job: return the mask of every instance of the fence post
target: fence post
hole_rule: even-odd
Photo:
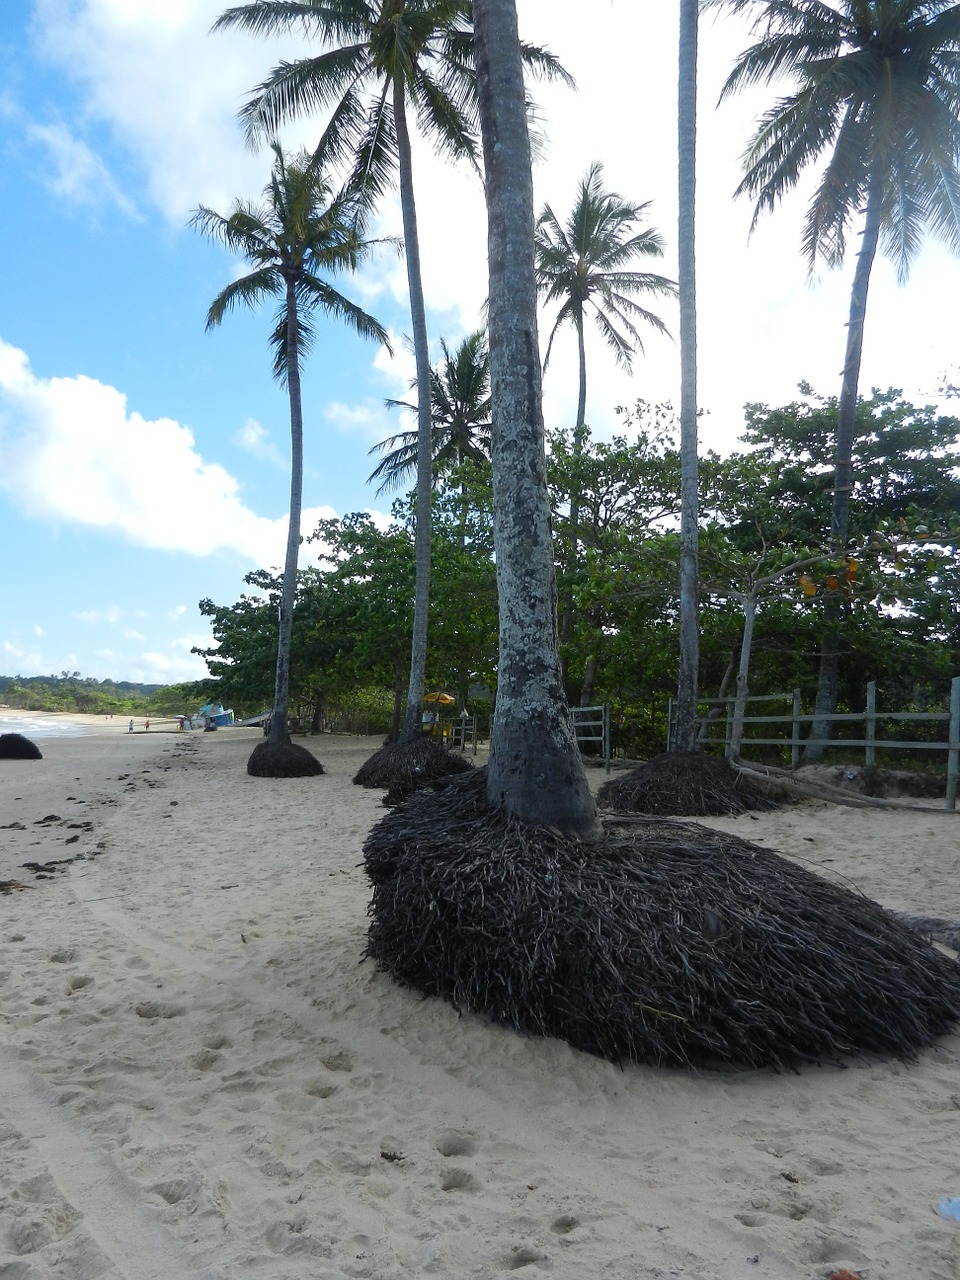
[[[946,804],[947,810],[953,811],[956,807],[956,802],[958,775],[958,756],[960,756],[960,677],[953,677],[951,684],[950,715],[948,741],[948,754]]]
[[[865,736],[866,741],[865,758],[865,766],[872,769],[875,764],[876,716],[876,681],[869,681],[866,687]]]
[[[611,743],[610,720],[610,705],[606,701],[603,705],[603,747],[606,773],[609,775],[611,770]]]
[[[671,695],[668,700],[667,730],[666,739],[666,752],[671,752],[672,748],[674,709],[674,697]]]
[[[801,746],[801,727],[800,718],[802,705],[801,700],[801,690],[797,687],[793,692],[792,726],[791,741],[791,769],[796,770],[799,765]]]

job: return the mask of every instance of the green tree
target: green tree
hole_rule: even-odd
[[[448,154],[476,162],[475,93],[469,0],[255,0],[223,12],[213,29],[239,27],[257,34],[274,34],[300,28],[318,38],[321,53],[279,64],[256,90],[242,113],[251,138],[272,136],[284,121],[331,107],[331,113],[314,154],[326,165],[348,159],[353,166],[350,184],[371,202],[380,196],[398,170],[418,400],[417,497],[417,580],[409,687],[403,738],[409,741],[419,734],[426,658],[430,586],[431,418],[429,351],[423,291],[408,112],[410,106],[423,133]],[[528,46],[527,62],[549,74],[562,74],[553,56]]]
[[[489,356],[484,331],[476,331],[466,337],[452,353],[443,338],[441,342],[443,358],[439,365],[431,370],[432,461],[434,477],[445,475],[468,459],[483,466],[489,462],[491,405],[489,382]],[[418,431],[401,432],[375,445],[369,452],[383,455],[368,481],[381,481],[378,493],[398,487],[417,470]],[[386,404],[416,412],[417,404],[390,399]]]
[[[254,270],[225,286],[208,309],[207,329],[220,324],[227,312],[239,304],[257,308],[267,297],[281,299],[272,340],[275,352],[274,373],[287,387],[290,408],[291,448],[290,508],[279,617],[274,701],[268,745],[275,759],[290,758],[291,745],[287,723],[289,700],[289,663],[300,537],[303,461],[303,423],[299,361],[314,339],[312,315],[317,309],[348,323],[358,334],[389,344],[385,330],[377,321],[335,289],[324,276],[356,268],[370,247],[358,236],[351,202],[342,195],[333,197],[329,183],[307,154],[288,160],[277,143],[273,143],[274,163],[261,205],[238,201],[226,217],[201,205],[192,222],[201,233],[217,239],[252,265]],[[282,765],[287,773],[293,764]]]
[[[852,286],[835,446],[831,536],[839,554],[845,552],[849,529],[852,456],[868,288],[878,248],[891,255],[903,280],[927,228],[960,253],[960,4],[933,0],[711,0],[734,11],[752,12],[757,40],[740,56],[723,89],[724,96],[742,87],[790,75],[796,86],[763,115],[744,159],[746,173],[737,191],[756,198],[754,222],[796,186],[804,170],[821,163],[822,171],[804,221],[803,247],[811,272],[820,259],[833,268],[844,262],[850,225],[859,223],[861,238]],[[824,635],[817,715],[827,716],[836,706],[838,667],[831,624]],[[811,727],[810,759],[819,754],[829,726],[820,718]]]

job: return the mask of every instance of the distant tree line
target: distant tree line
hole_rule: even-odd
[[[838,558],[830,539],[836,402],[802,386],[797,401],[779,408],[747,406],[746,451],[701,458],[701,690],[706,697],[735,690],[737,674],[753,693],[799,689],[810,706],[815,696],[823,628],[833,626],[841,655],[839,710],[862,708],[865,681],[876,679],[889,707],[925,709],[944,703],[960,654],[960,419],[908,403],[894,390],[859,400],[849,551]],[[561,431],[550,436],[548,466],[559,595],[570,602],[571,623],[562,644],[567,700],[572,704],[610,703],[622,748],[631,756],[663,749],[668,701],[677,684],[680,460],[672,408],[640,403],[622,413],[624,432],[607,443]],[[398,501],[386,530],[361,513],[323,522],[314,533],[318,564],[299,573],[290,672],[292,701],[305,727],[330,727],[347,708],[365,707],[371,732],[386,731],[403,716],[410,649],[415,571],[414,511],[410,498]],[[439,478],[433,496],[432,599],[426,687],[453,693],[459,706],[486,717],[497,682],[497,611],[488,466],[469,459]],[[256,709],[270,705],[281,580],[260,569],[245,579],[252,590],[233,605],[200,602],[216,643],[202,651],[223,702]]]
[[[0,677],[0,704],[14,709],[49,712],[141,716],[190,713],[203,701],[208,686],[202,682],[172,685],[145,684],[107,679],[101,681],[73,672],[65,671],[58,675],[27,677],[21,675]]]

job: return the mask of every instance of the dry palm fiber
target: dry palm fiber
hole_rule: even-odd
[[[428,786],[435,781],[473,770],[473,765],[463,756],[447,749],[437,740],[425,735],[406,742],[386,743],[360,767],[353,780],[355,784],[367,787],[389,789],[384,803],[390,805],[398,803],[416,791]]]
[[[5,733],[0,735],[0,759],[42,759],[42,753],[35,743],[19,733]]]
[[[248,774],[263,777],[283,778],[316,776],[324,773],[322,765],[311,752],[301,745],[293,743],[273,743],[265,739],[255,747],[248,760],[247,769]]]
[[[598,805],[622,813],[640,813],[654,815],[703,816],[735,815],[750,810],[770,810],[779,807],[779,802],[757,784],[740,775],[727,760],[696,753],[665,753],[654,757],[619,778],[609,780],[600,787],[597,794]]]
[[[871,900],[819,877],[775,854],[725,833],[665,820],[609,820],[599,841],[578,842],[548,829],[525,827],[488,805],[482,769],[434,793],[420,792],[378,822],[364,843],[365,866],[373,887],[366,954],[400,983],[528,1033],[557,1037],[608,1059],[670,1064],[778,1066],[861,1053],[910,1057],[960,1018],[960,967]]]

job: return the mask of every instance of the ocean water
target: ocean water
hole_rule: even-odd
[[[29,739],[54,737],[59,738],[83,736],[88,735],[90,731],[86,726],[42,717],[35,718],[28,716],[6,717],[0,714],[0,733],[18,733]]]

